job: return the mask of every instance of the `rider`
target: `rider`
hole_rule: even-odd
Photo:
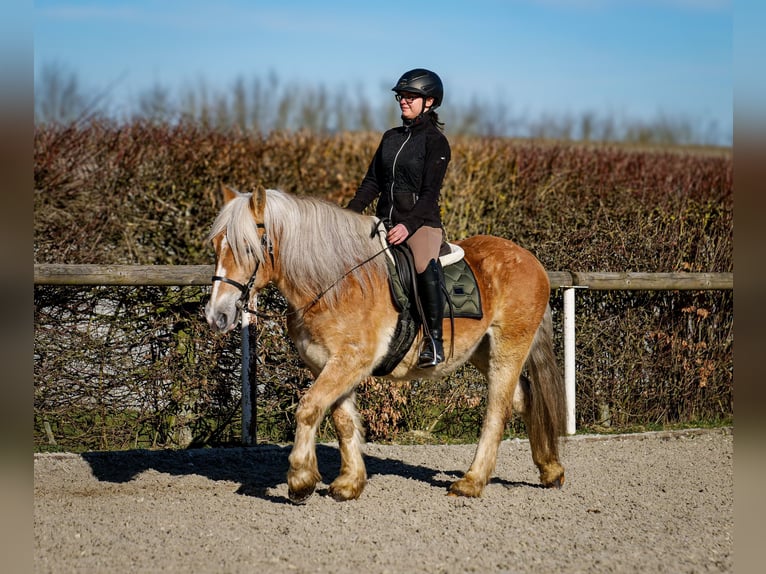
[[[406,242],[412,252],[416,269],[418,293],[424,313],[424,336],[418,363],[419,367],[433,367],[444,360],[442,326],[444,301],[441,289],[442,271],[438,258],[443,236],[439,204],[441,187],[451,155],[450,147],[435,109],[443,102],[443,84],[438,75],[430,70],[419,68],[404,73],[392,89],[401,109],[402,125],[388,130],[383,135],[377,150],[355,195],[346,207],[360,213],[378,197],[376,215],[386,223],[388,242],[394,245]]]

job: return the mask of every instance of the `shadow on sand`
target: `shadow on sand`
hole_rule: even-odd
[[[130,482],[143,472],[150,469],[173,476],[198,475],[216,481],[229,481],[241,484],[237,492],[245,496],[252,496],[280,503],[289,502],[286,498],[273,495],[270,491],[281,484],[285,484],[291,446],[259,445],[252,447],[155,451],[143,450],[104,452],[88,452],[81,455],[90,466],[94,477],[102,482],[123,483]],[[424,466],[408,464],[398,460],[365,455],[368,477],[379,475],[392,475],[424,482],[434,487],[446,490],[452,482],[462,476],[462,470],[443,471]],[[339,452],[336,446],[319,444],[316,449],[319,467],[324,483],[329,484],[338,475],[340,464]],[[528,487],[537,488],[542,485],[523,482],[513,482],[495,478],[490,482],[508,487]],[[318,494],[326,494],[326,490],[318,489]]]
[[[231,481],[241,485],[237,492],[246,496],[251,496],[287,503],[287,499],[270,495],[270,490],[285,483],[291,446],[260,445],[252,447],[242,447],[218,449],[169,450],[152,451],[143,450],[108,452],[88,452],[81,455],[90,466],[93,474],[100,482],[125,483],[134,479],[143,472],[150,469],[173,476],[198,475],[217,481]],[[365,461],[369,478],[377,474],[393,475],[419,480],[444,489],[455,479],[461,475],[460,471],[447,472],[405,463],[396,460],[366,455]],[[319,444],[317,450],[319,469],[325,483],[329,483],[339,474],[340,456],[337,447]],[[448,474],[452,480],[440,480],[435,477]]]

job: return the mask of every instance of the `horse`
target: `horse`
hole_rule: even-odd
[[[372,216],[355,213],[323,199],[262,188],[246,194],[220,184],[223,205],[208,234],[215,251],[215,273],[204,315],[213,332],[229,332],[237,325],[240,309],[264,287],[273,283],[287,301],[287,330],[300,356],[315,379],[298,404],[294,439],[287,477],[289,500],[302,504],[312,495],[321,479],[316,456],[316,432],[329,409],[337,436],[341,460],[339,474],[329,487],[329,494],[338,501],[357,499],[368,483],[362,451],[363,429],[356,405],[356,389],[386,354],[397,325],[398,311],[392,299],[385,250],[374,232],[380,221]],[[464,250],[464,258],[476,277],[483,307],[482,318],[444,318],[444,342],[452,341],[444,362],[426,369],[417,367],[420,335],[405,356],[386,377],[393,380],[430,379],[445,377],[469,360],[487,378],[487,407],[473,461],[466,473],[447,488],[450,496],[480,497],[494,470],[504,430],[513,410],[523,415],[533,459],[543,487],[562,487],[565,471],[559,460],[559,440],[565,429],[565,390],[553,349],[549,278],[544,268],[532,253],[507,239],[479,234],[456,242]]]

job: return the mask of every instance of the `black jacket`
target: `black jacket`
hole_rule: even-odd
[[[420,121],[390,129],[383,134],[380,144],[354,197],[346,207],[360,213],[377,198],[376,216],[390,221],[392,225],[403,223],[411,234],[423,225],[440,228],[441,224],[439,200],[441,187],[451,155],[450,147],[446,138],[427,113]]]

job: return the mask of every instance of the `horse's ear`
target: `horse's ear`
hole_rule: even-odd
[[[262,186],[258,186],[252,193],[250,201],[250,207],[257,220],[261,221],[265,209],[266,199],[266,191]]]
[[[222,183],[219,183],[219,193],[223,196],[224,205],[228,203],[237,196],[237,192],[228,186]]]

